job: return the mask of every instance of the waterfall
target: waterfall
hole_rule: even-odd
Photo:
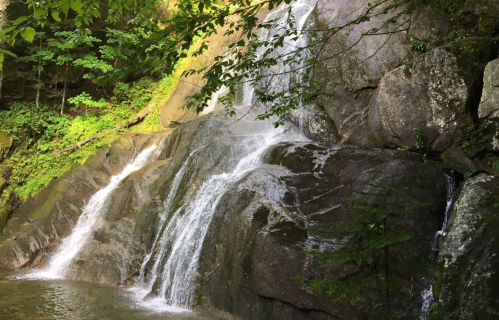
[[[446,174],[447,194],[447,203],[446,207],[444,220],[442,225],[442,229],[436,232],[434,240],[432,244],[432,254],[431,258],[436,259],[438,254],[439,246],[440,239],[444,232],[447,226],[448,221],[448,217],[453,205],[453,199],[455,191],[455,181],[453,176]],[[423,302],[421,311],[421,315],[420,320],[428,320],[429,316],[430,308],[434,301],[433,296],[432,285],[432,281],[429,281],[428,288],[421,293]]]
[[[192,303],[196,281],[198,277],[197,268],[202,246],[212,218],[218,203],[229,187],[231,183],[237,181],[250,171],[258,167],[261,163],[261,155],[272,145],[281,140],[283,130],[283,129],[270,130],[262,135],[255,135],[248,141],[250,152],[240,160],[232,172],[212,176],[201,185],[191,200],[173,214],[161,236],[155,241],[160,249],[154,254],[154,264],[148,276],[141,275],[143,281],[138,285],[152,290],[154,282],[159,281],[158,296],[162,302],[172,306],[189,307]],[[162,214],[162,219],[167,216],[172,206],[172,202],[179,184],[184,174],[188,161],[183,165],[174,178],[168,197],[165,202],[165,209]],[[143,264],[142,271],[151,257],[150,253]]]
[[[150,162],[158,148],[155,146],[151,146],[143,151],[134,158],[132,162],[128,164],[120,174],[111,177],[110,182],[106,187],[98,191],[90,198],[88,203],[83,207],[82,212],[77,222],[70,235],[62,241],[57,251],[51,258],[44,270],[38,274],[44,277],[55,278],[63,278],[73,259],[83,247],[94,230],[95,226],[105,213],[111,196],[113,191],[119,186],[121,182],[133,172],[140,169]]]
[[[154,248],[156,248],[161,235],[161,229],[169,214],[173,204],[173,201],[177,193],[180,184],[183,178],[188,165],[192,156],[193,152],[189,156],[181,168],[176,174],[171,184],[169,193],[164,203],[164,207],[160,216],[160,220],[158,224],[158,228],[156,234],[151,250],[146,256],[142,264],[140,271],[138,282],[141,286],[146,287],[149,289],[152,289],[152,284],[145,278],[146,274],[146,269],[154,253]],[[166,251],[166,246],[162,245],[159,250],[154,257],[155,263],[151,272],[151,274],[157,274],[160,260],[164,255],[165,249]],[[162,237],[163,240],[168,237]]]
[[[270,69],[260,70],[260,73],[269,75],[272,74],[279,74],[277,78],[269,77],[270,81],[268,82],[264,79],[260,85],[271,91],[284,91],[290,88],[293,84],[301,82],[303,78],[301,71],[295,72],[292,70],[300,70],[310,54],[308,50],[301,51],[301,58],[299,63],[291,63],[285,64],[279,60],[275,66]],[[298,32],[298,38],[286,37],[284,49],[274,51],[275,56],[285,53],[290,53],[298,48],[302,48],[308,46],[309,37],[307,33],[300,33],[303,29],[306,22],[312,12],[317,0],[297,0],[291,6],[291,13],[295,19],[296,29]],[[259,36],[259,40],[271,42],[275,35],[284,33],[284,29],[288,28],[286,21],[289,17],[288,9],[290,5],[284,5],[267,15],[264,23],[269,23],[275,20],[275,26],[271,29],[263,29]],[[244,93],[242,100],[242,105],[254,105],[255,101],[254,88],[246,81],[243,86]],[[260,47],[256,54],[258,60],[262,57],[265,51],[269,49],[268,47]]]
[[[289,140],[304,140],[303,135],[290,135],[284,127],[275,129],[269,120],[265,130],[257,130],[252,134],[245,137],[241,143],[246,149],[244,155],[235,161],[236,165],[233,169],[221,174],[214,175],[208,178],[195,189],[183,206],[172,212],[173,204],[180,184],[183,179],[192,156],[195,151],[190,155],[176,174],[172,182],[160,217],[161,225],[158,226],[153,244],[149,249],[142,264],[137,282],[131,291],[135,292],[138,299],[144,306],[161,311],[177,311],[176,307],[189,308],[192,304],[194,299],[197,280],[200,276],[198,272],[199,259],[204,241],[219,202],[231,185],[262,164],[261,156],[272,146],[279,142]],[[299,0],[293,5],[292,10],[301,30],[314,5],[308,5],[303,1]],[[243,85],[242,92],[243,109],[254,101],[254,89],[248,85]],[[287,5],[268,15],[267,20],[273,19],[279,14],[287,15]],[[307,41],[301,38],[288,41],[295,44]],[[269,31],[263,31],[259,38],[264,39],[269,36]],[[216,104],[217,92],[214,96],[210,106]],[[294,46],[285,46],[283,50],[293,50]],[[278,20],[282,22],[286,20],[285,15]],[[240,126],[242,122],[237,122],[231,125]],[[154,293],[152,298],[150,292]]]

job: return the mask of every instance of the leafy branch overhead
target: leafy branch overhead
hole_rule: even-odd
[[[353,49],[363,38],[378,35],[390,35],[408,30],[410,21],[400,19],[409,16],[415,8],[435,3],[445,10],[455,10],[456,5],[449,5],[447,0],[377,0],[367,4],[358,15],[341,25],[332,25],[322,30],[309,30],[297,24],[291,7],[283,18],[263,20],[256,14],[277,8],[282,4],[290,4],[293,0],[277,0],[255,1],[246,0],[224,1],[206,1],[178,0],[169,6],[166,14],[159,14],[160,1],[154,0],[131,1],[89,0],[50,0],[43,2],[29,0],[27,4],[31,11],[30,15],[21,16],[0,32],[0,37],[12,46],[19,36],[31,43],[35,37],[35,28],[42,28],[47,24],[71,20],[76,28],[65,31],[74,34],[65,38],[67,43],[81,43],[93,37],[90,25],[98,18],[110,24],[126,22],[127,28],[135,32],[108,31],[109,38],[120,38],[119,43],[110,41],[100,49],[100,53],[81,57],[70,63],[90,70],[85,76],[101,85],[122,80],[127,74],[138,72],[144,75],[158,75],[171,74],[179,60],[187,57],[187,50],[195,48],[193,57],[200,55],[211,47],[210,36],[220,33],[226,36],[237,36],[236,41],[229,45],[225,53],[213,59],[213,63],[200,69],[187,71],[184,75],[202,74],[205,83],[200,90],[189,98],[184,107],[201,112],[216,92],[225,89],[226,94],[219,96],[219,101],[225,108],[228,115],[236,115],[233,107],[237,88],[244,86],[251,87],[257,100],[246,103],[264,106],[264,112],[257,117],[263,120],[277,115],[275,125],[280,125],[289,111],[313,102],[320,96],[334,97],[334,88],[339,85],[338,79],[317,76],[316,69],[324,66],[327,61]],[[347,48],[329,56],[323,56],[323,48],[334,36],[350,27],[370,21],[375,18],[385,21],[379,26],[366,31]],[[282,53],[278,50],[286,44],[294,46],[293,50]],[[286,83],[283,87],[270,86],[271,81]],[[11,52],[3,49],[0,53],[0,59]],[[284,78],[291,75],[301,81],[291,81]],[[313,40],[307,42],[299,41],[302,36]],[[122,63],[110,63],[109,58],[116,59]],[[125,38],[134,33],[136,38]],[[262,33],[269,36],[261,37]]]

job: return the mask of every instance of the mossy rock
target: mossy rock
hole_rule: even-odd
[[[442,222],[445,209],[446,184],[443,171],[423,161],[422,157],[408,153],[381,149],[367,150],[348,146],[342,147],[306,142],[283,142],[270,148],[264,157],[264,164],[249,173],[234,185],[221,199],[210,226],[200,259],[198,293],[196,303],[203,308],[224,310],[243,319],[259,320],[270,319],[379,319],[377,315],[371,315],[361,303],[352,305],[344,301],[333,302],[330,297],[311,292],[308,287],[293,279],[294,275],[316,279],[327,273],[328,266],[321,265],[310,255],[305,254],[303,250],[311,250],[332,245],[315,237],[302,227],[318,227],[326,223],[348,222],[355,218],[349,210],[348,199],[355,196],[354,190],[363,190],[368,184],[377,182],[387,177],[388,184],[403,192],[404,196],[396,200],[404,203],[429,202],[430,206],[416,210],[413,215],[404,220],[404,226],[412,226],[431,240]],[[407,298],[407,307],[397,306],[397,313],[408,319],[410,313],[420,311],[420,300],[418,294]],[[423,288],[415,279],[405,278],[404,267],[400,264],[393,267],[404,287],[411,288],[416,292]],[[424,256],[429,254],[431,245],[429,240],[417,244],[412,250]]]
[[[369,118],[372,140],[376,142],[379,147],[389,147],[393,148],[408,146],[415,149],[423,147],[435,151],[444,151],[448,148],[457,144],[459,128],[473,124],[473,120],[476,116],[480,97],[483,72],[488,61],[492,59],[493,53],[492,44],[489,39],[477,38],[468,38],[435,49],[418,57],[410,64],[398,68],[389,73],[381,80],[378,88],[372,97]]]
[[[497,285],[499,281],[499,237],[497,233],[497,227],[499,223],[499,180],[486,174],[482,174],[468,180],[464,185],[460,195],[455,204],[442,240],[438,259],[442,266],[441,272],[434,286],[434,293],[438,300],[438,307],[433,316],[434,319],[465,320],[470,319],[499,319],[499,289]]]
[[[13,144],[14,138],[13,140],[13,136],[8,135],[0,131],[0,162],[7,156]]]
[[[9,268],[34,267],[42,263],[47,253],[54,249],[60,240],[67,235],[75,224],[81,212],[81,208],[95,192],[107,184],[111,175],[121,172],[135,154],[134,146],[130,137],[125,136],[117,140],[110,146],[103,146],[81,166],[77,166],[57,180],[53,180],[50,184],[34,197],[30,198],[17,209],[5,216],[11,218],[4,229],[4,233],[0,238],[0,264]]]

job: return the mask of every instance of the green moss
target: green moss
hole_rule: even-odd
[[[464,80],[471,80],[481,78],[480,64],[484,64],[492,59],[491,52],[491,38],[483,38],[473,37],[459,40],[443,47],[443,49],[453,53],[456,58],[457,63],[459,67],[458,69]],[[470,83],[467,85],[471,85],[474,83]]]
[[[4,192],[0,198],[0,235],[2,235],[8,219],[10,214],[11,214],[12,209],[13,209],[11,204],[9,203],[10,201],[10,194]]]
[[[31,104],[23,103],[15,103],[10,106],[10,110],[2,111],[0,121],[0,149],[5,143],[10,149],[11,141],[10,135],[19,137],[27,132],[30,138],[16,150],[12,156],[6,160],[6,164],[13,167],[9,190],[19,194],[23,200],[36,194],[54,179],[59,177],[70,170],[76,164],[82,164],[104,144],[112,143],[122,133],[113,131],[101,137],[95,139],[75,149],[55,157],[51,155],[85,139],[125,123],[135,116],[136,112],[144,112],[145,109],[153,108],[141,123],[130,128],[130,131],[142,133],[160,131],[164,129],[159,123],[159,107],[166,102],[174,91],[184,70],[188,65],[189,59],[185,59],[178,64],[175,74],[156,82],[146,79],[140,80],[134,84],[117,86],[116,95],[109,100],[107,106],[102,108],[93,108],[92,111],[72,118],[68,116],[60,116],[56,113],[58,106],[42,106],[38,108]]]
[[[475,192],[474,191],[470,197],[469,197],[467,202],[464,204],[467,206],[474,206],[479,204],[484,198],[488,193],[487,191],[483,189],[480,189]]]

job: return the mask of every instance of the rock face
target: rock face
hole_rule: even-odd
[[[335,97],[329,98],[321,95],[317,101],[319,106],[323,107],[328,115],[333,121],[343,142],[363,146],[375,146],[369,136],[368,122],[369,102],[381,78],[388,72],[399,66],[412,60],[418,53],[412,50],[408,44],[413,37],[423,41],[430,41],[433,37],[446,35],[451,26],[445,15],[437,16],[433,15],[430,9],[419,9],[410,17],[405,16],[398,19],[397,23],[382,26],[385,21],[396,13],[392,12],[387,15],[376,16],[377,9],[370,13],[370,21],[352,25],[340,31],[330,38],[320,51],[316,50],[312,54],[317,54],[324,64],[315,70],[315,80],[320,82],[324,91],[329,92],[335,92]],[[313,29],[338,27],[346,24],[366,10],[366,2],[361,0],[319,0],[313,13]],[[373,28],[380,28],[379,35],[361,36]]]
[[[495,129],[490,131],[488,149],[491,151],[499,151],[499,58],[486,65],[484,77],[484,84],[482,96],[478,111],[478,116],[489,124],[491,128]]]
[[[311,293],[306,286],[290,278],[294,276],[317,277],[324,275],[326,267],[318,265],[312,256],[304,254],[302,250],[319,248],[321,241],[300,228],[330,222],[351,221],[353,217],[349,210],[347,199],[353,197],[353,190],[362,190],[369,183],[382,179],[390,185],[402,190],[401,203],[430,202],[432,206],[417,211],[406,221],[430,239],[442,223],[445,201],[446,184],[443,170],[425,163],[421,157],[403,152],[376,149],[370,150],[299,141],[304,138],[289,128],[283,131],[287,140],[299,142],[283,142],[268,149],[261,165],[230,185],[218,204],[202,248],[195,295],[194,307],[210,311],[214,309],[247,319],[301,318],[306,319],[370,319],[363,307],[342,302],[334,303],[328,297]],[[231,120],[216,114],[198,118],[181,126],[170,135],[157,160],[136,171],[123,181],[108,200],[108,209],[84,247],[73,260],[66,274],[67,278],[108,284],[129,283],[137,276],[147,253],[158,248],[151,248],[157,234],[180,208],[192,201],[199,186],[213,175],[231,171],[247,151],[244,143],[248,138],[261,139],[254,131],[272,129],[272,124],[243,119],[235,126],[230,126]],[[83,166],[53,183],[49,188],[17,210],[8,225],[7,232],[0,239],[0,263],[11,268],[42,266],[45,259],[74,226],[84,202],[131,160],[137,148],[146,148],[152,142],[142,136],[133,140],[123,138],[111,148],[103,148]],[[177,173],[185,164],[185,172],[176,190],[169,216],[162,220],[165,202],[173,187],[172,183]],[[419,295],[408,296],[408,307],[396,309],[402,316],[420,311]],[[402,266],[396,266],[397,277],[407,280],[415,293],[422,290],[419,281],[407,279]],[[413,249],[421,255],[429,255],[430,240],[421,242]]]
[[[353,217],[346,201],[353,196],[353,190],[364,190],[368,183],[384,180],[389,185],[405,192],[399,203],[428,202],[433,206],[414,213],[406,222],[431,239],[442,220],[446,185],[443,173],[438,169],[423,163],[421,158],[401,152],[382,150],[364,150],[351,147],[327,146],[305,142],[300,143],[281,143],[268,151],[264,165],[250,173],[227,192],[219,204],[205,243],[201,259],[198,299],[196,303],[201,307],[218,309],[248,319],[378,319],[367,314],[361,306],[332,302],[330,298],[309,292],[308,287],[291,278],[297,276],[316,278],[324,275],[325,266],[319,266],[313,257],[302,252],[326,244],[308,233],[302,227],[316,227],[324,223],[351,221]],[[412,312],[418,313],[420,309],[419,295],[415,295],[412,299],[408,297],[408,308],[398,311],[407,316]],[[417,249],[422,256],[429,254],[430,242],[425,240]],[[422,291],[417,282],[410,282],[415,292]]]
[[[493,0],[469,0],[467,1],[466,2],[466,7],[476,14],[479,15],[492,16],[497,18],[499,15],[499,4],[497,1]]]
[[[153,236],[151,226],[157,223],[155,214],[149,214],[150,206],[146,207],[144,205],[152,199],[152,192],[156,186],[156,182],[166,175],[162,174],[169,169],[169,160],[158,160],[133,173],[125,180],[111,197],[107,213],[81,251],[76,255],[65,276],[70,279],[109,284],[118,284],[124,282],[132,275],[137,274],[143,260],[144,250],[150,244],[148,240]]]
[[[442,154],[442,160],[444,161],[444,165],[462,174],[464,174],[477,171],[477,168],[473,162],[466,155],[462,149],[454,147],[448,150]]]
[[[441,308],[436,319],[443,319],[447,316],[452,315],[452,319],[499,319],[499,293],[497,285],[499,281],[499,237],[497,233],[497,228],[499,221],[499,184],[497,178],[482,174],[471,179],[466,182],[458,199],[454,206],[449,222],[440,246],[439,259],[444,265],[444,269],[437,282],[434,291]]]
[[[492,53],[487,41],[479,39],[466,39],[434,50],[415,59],[413,63],[394,70],[386,75],[382,80],[371,101],[370,124],[372,139],[380,146],[399,147],[406,146],[415,147],[419,144],[436,151],[443,151],[454,143],[459,125],[472,124],[471,109],[480,93],[481,76],[484,65],[490,58]]]
[[[6,157],[9,151],[13,144],[13,137],[6,134],[0,131],[0,162]]]
[[[81,213],[82,207],[95,192],[108,184],[110,177],[122,171],[136,152],[132,138],[124,135],[109,147],[103,147],[94,155],[89,158],[84,165],[70,172],[59,179],[55,180],[38,195],[23,204],[12,214],[12,218],[8,221],[5,232],[0,238],[0,264],[10,268],[35,267],[42,265],[47,253],[55,249],[61,239],[68,235]]]
[[[487,64],[484,75],[484,86],[481,100],[478,111],[478,117],[483,118],[494,119],[499,120],[499,59],[497,59]]]

